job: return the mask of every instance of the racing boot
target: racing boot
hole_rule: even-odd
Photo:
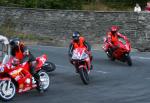
[[[38,89],[39,92],[42,93],[44,92],[43,89],[40,79],[40,75],[39,77],[38,73],[35,73],[35,69],[34,66],[31,66],[30,69],[31,73],[35,79]]]
[[[33,75],[37,83],[38,89],[39,92],[42,93],[44,92],[43,89],[42,83],[40,79],[40,76],[36,73]]]

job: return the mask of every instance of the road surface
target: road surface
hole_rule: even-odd
[[[79,75],[76,73],[74,67],[69,63],[67,54],[67,50],[66,48],[62,48],[43,46],[34,46],[30,47],[33,53],[37,56],[41,55],[45,52],[48,56],[50,62],[51,61],[55,63],[57,68],[54,72],[50,73],[51,84],[48,91],[44,94],[40,94],[35,90],[30,91],[26,93],[21,94],[17,94],[13,100],[7,103],[150,103],[150,53],[148,53],[132,52],[131,54],[133,61],[133,65],[134,66],[130,67],[126,64],[117,61],[115,62],[109,60],[103,51],[99,50],[93,50],[94,59],[93,64],[94,68],[92,72],[91,70],[90,77],[90,84],[88,85],[84,85],[80,79]],[[0,103],[2,102],[1,100]]]

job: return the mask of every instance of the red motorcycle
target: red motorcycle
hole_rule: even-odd
[[[0,99],[7,101],[11,99],[15,96],[16,93],[22,93],[30,90],[35,88],[39,91],[46,91],[48,89],[50,81],[49,76],[42,68],[43,64],[46,62],[47,58],[47,56],[45,55],[40,56],[42,57],[37,57],[36,60],[36,68],[35,70],[38,76],[39,76],[39,80],[38,81],[31,75],[29,71],[30,71],[29,64],[28,62],[23,62],[25,63],[20,64],[18,60],[14,58],[9,60],[9,62],[0,66]]]
[[[72,62],[75,67],[77,71],[80,75],[80,77],[84,84],[88,84],[89,82],[89,78],[88,73],[89,75],[90,71],[92,64],[91,66],[91,61],[87,50],[84,48],[77,48],[73,50],[72,61]]]
[[[130,66],[132,66],[132,61],[130,55],[131,48],[130,43],[128,40],[125,40],[121,38],[117,39],[120,41],[118,41],[118,45],[119,47],[115,50],[112,52],[111,48],[109,48],[109,44],[106,38],[104,38],[104,41],[103,48],[106,53],[108,57],[109,58],[113,61],[116,59],[123,62],[128,62],[126,63]]]

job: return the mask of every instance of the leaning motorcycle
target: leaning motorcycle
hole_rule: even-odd
[[[108,47],[109,44],[106,38],[104,38],[104,41],[103,48],[106,53],[108,57],[109,58],[113,61],[116,59],[120,61],[125,62],[130,66],[132,66],[132,61],[130,56],[131,46],[129,41],[127,40],[122,39],[124,38],[119,38],[118,41],[118,45],[119,47],[115,50],[112,52],[112,51],[109,47],[108,49],[109,45]]]
[[[7,45],[4,41],[0,41],[0,64],[6,64],[8,62],[11,57],[10,52],[10,47],[9,42]],[[43,69],[48,73],[49,73],[55,70],[56,68],[55,64],[49,61],[47,61],[43,64],[42,69]]]
[[[36,70],[36,75],[38,75],[38,79],[33,77],[29,71],[30,71],[29,64],[28,62],[25,62],[21,64],[16,60],[18,59],[13,58],[6,64],[1,64],[0,69],[0,99],[6,101],[10,100],[14,97],[16,93],[22,93],[36,88],[39,91],[43,91],[43,92],[47,90],[49,86],[50,82],[49,76],[46,71],[42,69],[43,64],[47,61],[47,57],[46,55],[42,55],[42,56],[36,58],[36,65],[35,72]]]
[[[89,58],[88,51],[84,48],[77,48],[73,50],[72,61],[73,65],[75,66],[76,70],[80,75],[80,77],[84,84],[87,84],[85,85],[89,84],[89,76],[91,65],[92,67],[91,63],[90,56]]]

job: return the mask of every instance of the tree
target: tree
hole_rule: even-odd
[[[82,7],[82,0],[0,0],[0,5],[3,6],[12,6],[19,7],[17,6],[22,7],[33,8],[37,8],[52,9],[81,9]]]

